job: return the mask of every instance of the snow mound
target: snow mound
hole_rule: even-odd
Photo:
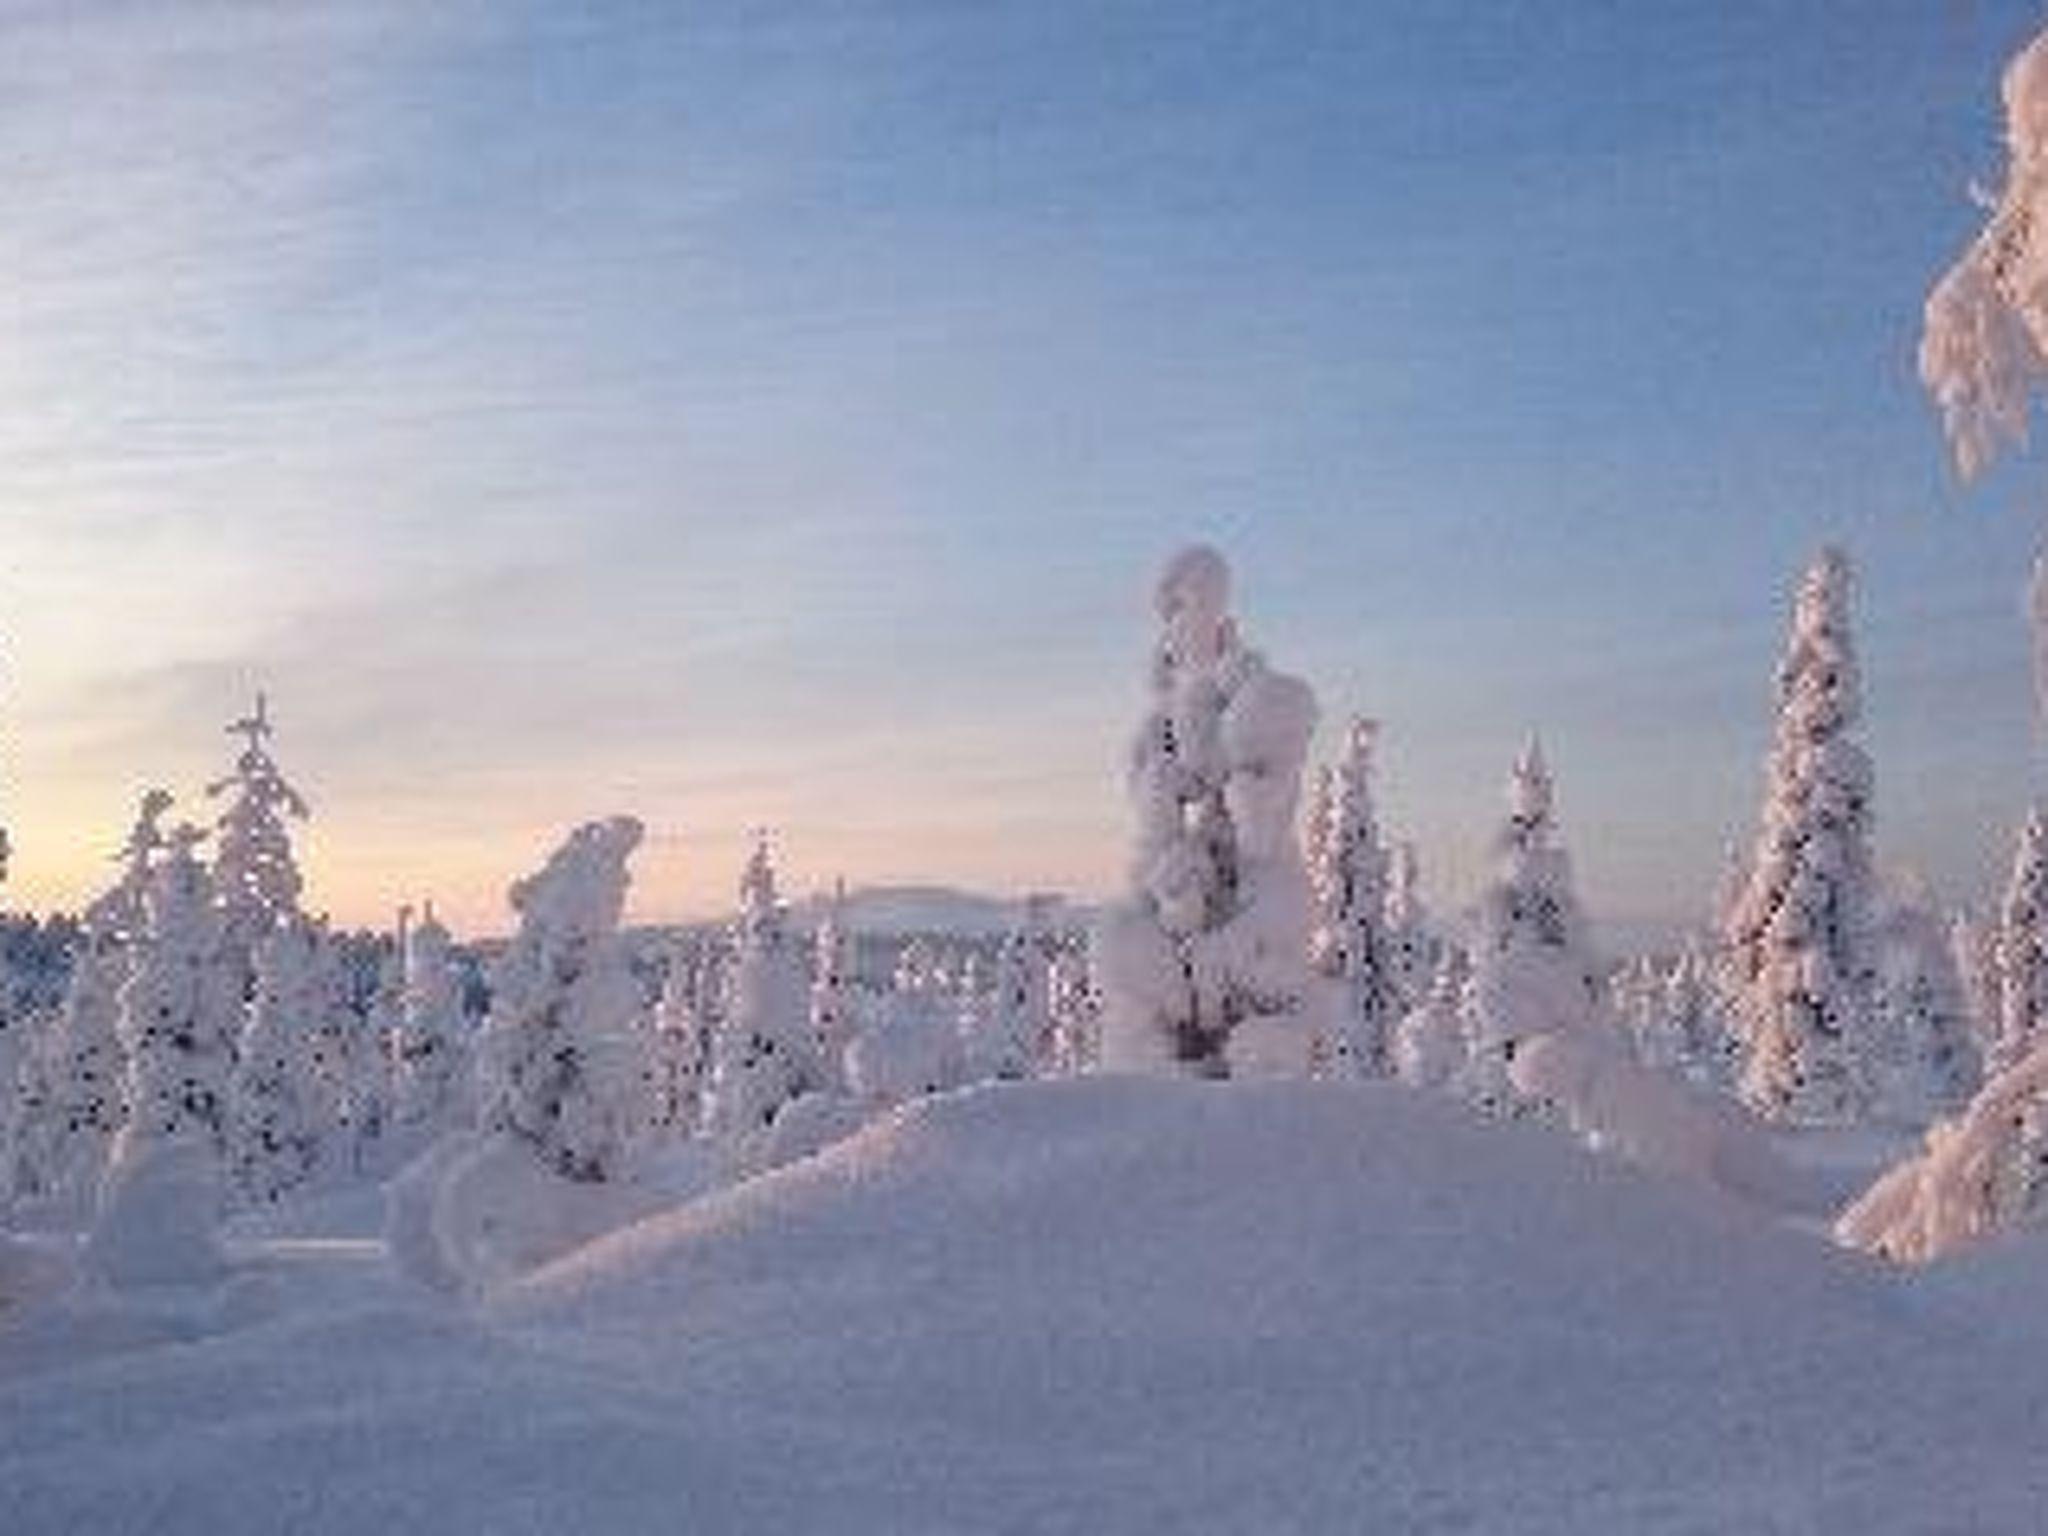
[[[2040,1284],[2012,1265],[1953,1299],[1913,1290],[1921,1280],[1795,1232],[1697,1184],[1660,1183],[1536,1126],[1481,1124],[1450,1104],[1391,1085],[1095,1080],[987,1087],[906,1105],[819,1155],[601,1237],[467,1312],[394,1281],[354,1243],[237,1252],[271,1280],[269,1303],[225,1320],[165,1318],[138,1347],[63,1366],[50,1350],[48,1307],[0,1315],[0,1485],[9,1491],[7,1533],[502,1533],[730,1531],[1462,1532],[1485,1536],[1698,1536],[1702,1531],[2033,1534],[2047,1489],[2048,1339],[1973,1315],[1982,1306],[2039,1311]],[[134,1313],[79,1320],[103,1334]]]
[[[833,1441],[933,1528],[1047,1528],[1394,1529],[1432,1522],[1472,1530],[1916,1528],[1914,1520],[1973,1511],[1984,1530],[2025,1530],[2021,1512],[2048,1463],[2015,1427],[1965,1447],[1926,1432],[1952,1410],[1980,1427],[2002,1422],[1973,1405],[1991,1360],[1915,1334],[1886,1275],[1705,1188],[1655,1183],[1536,1127],[1484,1125],[1424,1096],[1384,1084],[1200,1084],[1103,1079],[973,1090],[907,1106],[818,1157],[606,1237],[500,1293],[493,1314],[540,1346],[640,1383],[677,1382],[801,1418],[830,1412]],[[2048,1373],[2005,1370],[2012,1392],[2040,1411]]]

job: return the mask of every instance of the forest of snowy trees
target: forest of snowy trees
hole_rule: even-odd
[[[209,827],[175,822],[170,792],[145,794],[102,893],[77,918],[8,919],[0,955],[5,1203],[12,1225],[83,1233],[85,1261],[113,1284],[206,1275],[219,1265],[218,1230],[232,1214],[394,1179],[396,1253],[439,1284],[460,1285],[536,1263],[656,1199],[740,1180],[808,1154],[908,1100],[976,1084],[1105,1072],[1398,1081],[1498,1119],[1536,1122],[1652,1168],[1729,1185],[1769,1179],[1784,1138],[1861,1128],[1930,1140],[1843,1219],[1844,1240],[1913,1259],[2048,1213],[2048,834],[2038,811],[2021,818],[2013,868],[1996,911],[1944,913],[1919,884],[1882,885],[1873,871],[1874,768],[1862,743],[1852,567],[1843,550],[1822,549],[1794,584],[1753,840],[1697,905],[1712,918],[1664,953],[1608,955],[1574,888],[1563,783],[1533,736],[1511,760],[1490,877],[1464,911],[1430,913],[1419,898],[1419,851],[1381,823],[1374,781],[1392,731],[1354,718],[1319,771],[1306,760],[1318,706],[1307,684],[1273,668],[1243,638],[1224,557],[1198,545],[1169,560],[1157,588],[1151,707],[1135,731],[1127,782],[1136,830],[1127,893],[1092,916],[1047,897],[1018,904],[1003,934],[853,932],[845,892],[792,908],[763,835],[737,873],[731,921],[682,929],[627,929],[622,921],[641,824],[622,815],[574,829],[538,871],[510,888],[511,936],[461,944],[425,905],[381,933],[343,933],[306,909],[291,827],[313,811],[279,767],[267,701],[227,728],[239,744]]]

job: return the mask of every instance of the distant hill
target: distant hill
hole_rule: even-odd
[[[932,885],[865,886],[846,893],[845,922],[851,930],[876,933],[942,933],[986,935],[1008,931],[1022,922],[1025,908],[1024,897],[1003,897]],[[1089,910],[1053,893],[1053,910],[1060,925],[1085,922]],[[792,910],[799,922],[813,924],[829,898],[820,893],[793,904]]]

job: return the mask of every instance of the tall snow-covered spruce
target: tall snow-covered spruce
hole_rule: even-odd
[[[1860,1117],[1869,1103],[1865,1061],[1876,980],[1870,935],[1872,775],[1869,759],[1851,734],[1860,717],[1859,673],[1850,630],[1851,569],[1846,555],[1830,546],[1812,562],[1798,588],[1788,646],[1776,678],[1777,718],[1759,830],[1744,892],[1731,911],[1723,945],[1735,1020],[1747,1056],[1739,1091],[1746,1104],[1766,1118],[1797,1123],[1841,1123]]]
[[[407,927],[402,937],[402,975],[397,1033],[392,1046],[392,1126],[402,1151],[421,1146],[465,1119],[469,1110],[464,1087],[469,1058],[462,976],[457,966],[453,938],[428,901],[421,921]]]
[[[1328,1070],[1342,1076],[1383,1076],[1389,1069],[1389,1035],[1403,1012],[1395,939],[1389,928],[1391,854],[1379,835],[1371,784],[1378,722],[1361,718],[1351,722],[1340,757],[1327,771],[1316,803],[1321,822],[1311,826],[1309,872],[1314,904],[1310,954],[1316,970],[1334,982],[1337,995],[1329,1024]]]
[[[631,1102],[636,1074],[630,1025],[639,1000],[619,931],[628,881],[627,859],[642,838],[640,822],[621,816],[581,826],[554,852],[540,871],[512,886],[509,898],[520,927],[495,969],[492,1007],[481,1047],[487,1095],[481,1127],[524,1144],[544,1167],[572,1182],[601,1182],[620,1175],[641,1120]]]
[[[268,934],[298,911],[303,884],[293,853],[286,818],[303,819],[310,814],[306,801],[285,779],[269,752],[268,742],[275,733],[265,695],[258,694],[252,713],[227,725],[226,732],[244,739],[232,773],[208,786],[208,796],[227,799],[218,820],[213,879],[224,918],[228,951],[240,968],[245,996],[253,984],[254,952]]]
[[[827,1075],[815,1049],[810,1020],[808,965],[778,892],[773,862],[766,839],[757,839],[743,873],[724,1002],[713,1044],[714,1054],[706,1128],[718,1135],[744,1135],[765,1128],[788,1103],[804,1093],[827,1088]]]
[[[1273,670],[1242,639],[1229,611],[1229,568],[1214,549],[1195,545],[1172,557],[1158,583],[1154,602],[1161,627],[1151,669],[1151,704],[1132,747],[1128,783],[1138,823],[1127,899],[1106,914],[1098,935],[1103,1002],[1102,1063],[1111,1070],[1178,1071],[1207,1076],[1306,1074],[1318,1024],[1306,958],[1309,923],[1308,885],[1295,832],[1304,759],[1317,714],[1313,694],[1301,680]]]

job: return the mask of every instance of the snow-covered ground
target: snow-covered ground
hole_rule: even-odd
[[[75,1295],[34,1300],[36,1256],[0,1265],[21,1295],[0,1314],[0,1530],[39,1533],[800,1531],[1671,1532],[2037,1533],[2048,1516],[2048,1269],[2039,1244],[1992,1245],[1958,1266],[1893,1272],[1700,1187],[1653,1180],[1536,1127],[1480,1124],[1446,1101],[1384,1085],[1212,1084],[1099,1080],[977,1089],[912,1105],[820,1156],[674,1209],[580,1251],[473,1307],[434,1301],[393,1276],[346,1201],[309,1212],[302,1236],[241,1232],[228,1285],[127,1306]]]

